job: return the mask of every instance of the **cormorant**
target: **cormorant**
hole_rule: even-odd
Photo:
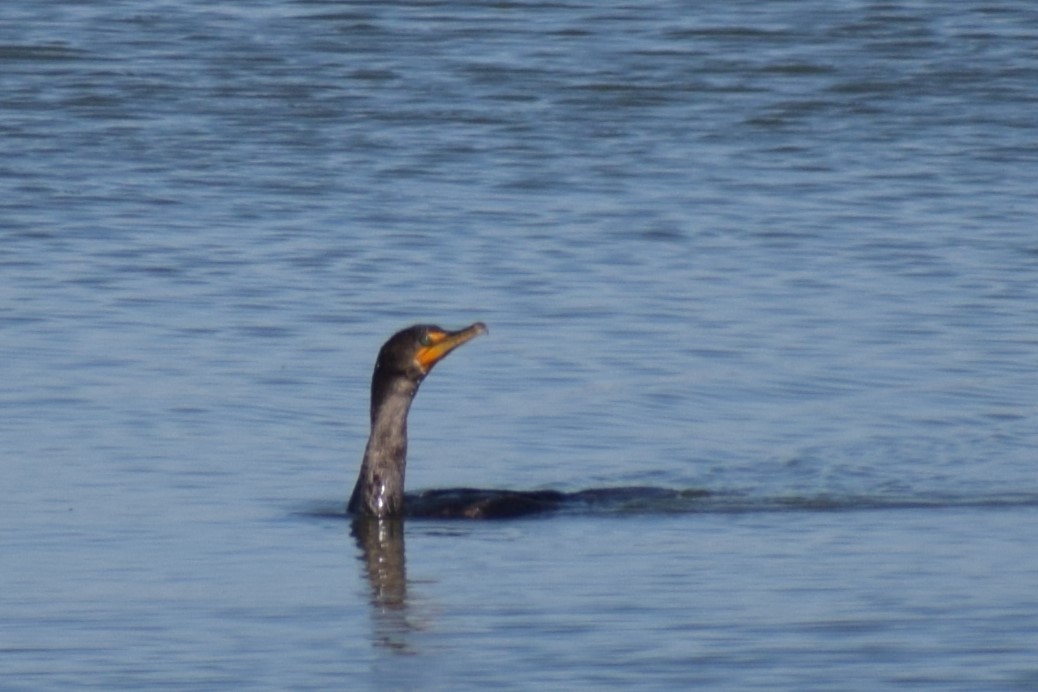
[[[415,325],[397,332],[382,346],[375,364],[371,385],[371,430],[358,478],[348,504],[348,511],[355,516],[380,518],[408,516],[451,518],[504,518],[554,511],[564,506],[601,506],[620,511],[648,506],[668,507],[668,503],[682,503],[710,494],[701,490],[674,490],[646,487],[595,488],[573,492],[546,490],[524,491],[464,488],[435,489],[404,495],[404,485],[407,445],[407,418],[411,403],[422,381],[434,365],[456,348],[487,331],[485,324],[478,322],[454,332],[431,325]]]
[[[370,413],[371,429],[359,475],[348,505],[348,511],[355,515],[379,517],[414,516],[481,518],[514,516],[552,510],[565,497],[562,492],[487,490],[463,488],[426,491],[405,497],[404,486],[407,446],[407,417],[411,403],[422,381],[434,365],[456,348],[487,331],[486,324],[478,322],[457,331],[448,331],[433,325],[415,325],[397,332],[380,349],[372,377]]]
[[[358,479],[348,505],[350,513],[381,517],[402,515],[404,511],[404,482],[407,446],[407,418],[411,403],[422,381],[434,365],[459,346],[488,330],[483,323],[479,322],[453,333],[432,325],[415,325],[397,332],[380,349],[372,377],[370,411],[371,429]]]

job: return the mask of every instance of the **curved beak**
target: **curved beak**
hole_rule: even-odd
[[[486,325],[480,321],[460,330],[451,332],[433,330],[429,332],[428,336],[431,341],[430,345],[421,347],[416,355],[416,360],[423,372],[426,373],[438,362],[459,346],[488,331]]]

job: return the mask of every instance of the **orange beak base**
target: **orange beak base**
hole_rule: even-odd
[[[459,346],[488,331],[486,325],[480,321],[455,332],[432,331],[427,335],[432,342],[427,346],[422,347],[416,354],[416,360],[422,371],[426,373],[438,362]]]

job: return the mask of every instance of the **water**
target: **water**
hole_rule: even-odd
[[[502,688],[1033,689],[1038,683],[1036,418],[1038,290],[1036,77],[1038,10],[1025,3],[796,2],[407,4],[126,2],[86,4],[7,1],[0,9],[0,449],[5,501],[0,507],[0,686],[6,689],[473,689]],[[414,521],[365,538],[341,515],[366,439],[367,382],[378,345],[397,328],[421,320],[453,327],[483,319],[492,332],[448,358],[427,380],[412,412],[409,487],[589,488],[637,485],[711,492],[697,501],[489,523]]]

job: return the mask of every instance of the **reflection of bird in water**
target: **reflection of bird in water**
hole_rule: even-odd
[[[411,653],[410,634],[417,628],[413,622],[407,594],[403,521],[399,519],[384,519],[368,517],[357,517],[352,524],[352,533],[361,552],[361,557],[366,567],[367,577],[371,590],[371,603],[373,607],[375,641],[388,649],[402,653]]]
[[[382,346],[375,365],[371,386],[371,431],[357,482],[347,507],[352,514],[382,517],[409,515],[448,517],[468,517],[513,516],[551,509],[564,497],[563,493],[548,491],[527,492],[460,489],[432,491],[409,496],[405,505],[404,484],[407,444],[407,417],[411,403],[422,381],[435,364],[460,345],[487,331],[484,323],[477,323],[453,333],[432,325],[416,325],[397,332]]]

